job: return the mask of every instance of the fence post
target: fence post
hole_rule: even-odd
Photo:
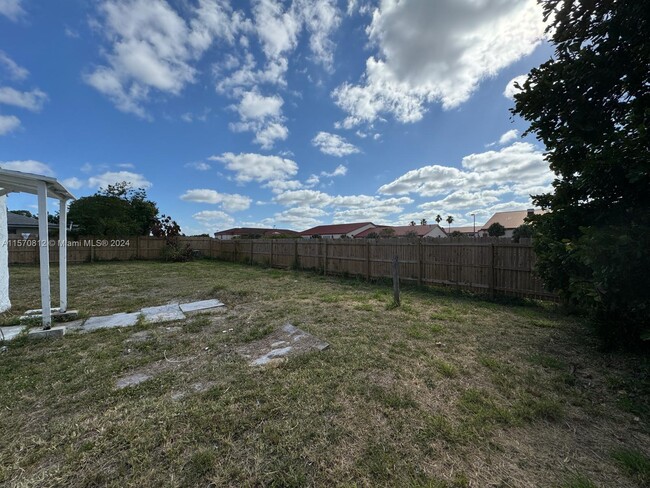
[[[400,281],[399,274],[399,259],[398,255],[395,255],[392,262],[392,271],[393,287],[394,301],[394,305],[400,306],[400,286],[399,279]]]
[[[273,265],[273,256],[274,240],[272,239],[270,239],[270,256],[269,265],[272,269]]]
[[[422,245],[421,238],[417,238],[417,261],[418,269],[417,280],[418,286],[422,286],[422,274],[423,269],[422,250]]]
[[[298,244],[298,240],[296,239],[294,239],[294,263],[295,269],[299,269],[300,268],[299,263]]]
[[[490,259],[489,263],[490,263],[488,276],[489,286],[489,294],[490,298],[494,298],[495,292],[495,279],[496,281],[495,272],[495,247],[493,241],[490,245]]]
[[[370,251],[370,243],[369,239],[366,239],[366,279],[369,281],[371,277],[371,270]]]
[[[327,238],[323,239],[324,247],[324,275],[327,275],[327,262],[328,254],[327,249],[328,245],[327,242]]]

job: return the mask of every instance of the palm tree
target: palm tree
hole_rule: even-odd
[[[443,220],[440,214],[438,214],[435,219],[436,223],[438,224]]]
[[[409,224],[409,226],[415,226],[416,224],[416,222],[412,220]]]
[[[450,232],[450,228],[451,224],[454,220],[453,215],[452,217],[451,215],[446,218],[446,222],[450,225],[448,225],[448,229]]]
[[[420,225],[427,225],[427,221],[424,217],[423,219],[421,219]]]

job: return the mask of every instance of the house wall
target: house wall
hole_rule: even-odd
[[[23,237],[23,234],[25,234],[33,236],[38,236],[38,228],[30,227],[11,227],[9,230],[9,234],[14,235],[16,235],[21,238]]]
[[[438,227],[434,227],[431,231],[424,236],[425,237],[431,237],[438,238],[447,237],[447,234],[442,230]]]
[[[0,313],[10,309],[11,305],[9,298],[9,278],[8,255],[8,231],[7,220],[6,195],[0,196]]]

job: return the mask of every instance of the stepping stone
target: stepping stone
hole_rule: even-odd
[[[187,303],[180,304],[181,311],[185,313],[197,311],[207,310],[211,309],[225,306],[223,303],[216,299],[209,299],[211,300],[206,300]]]
[[[28,339],[35,339],[58,338],[62,338],[65,334],[66,330],[66,326],[57,326],[47,330],[39,329],[30,330],[28,334]]]
[[[136,373],[119,379],[116,382],[116,389],[122,389],[131,386],[137,385],[148,380],[152,378],[152,376],[147,374],[140,373]]]
[[[126,327],[134,326],[137,322],[141,314],[137,312],[135,313],[117,313],[112,315],[104,316],[92,317],[86,320],[83,330],[88,331],[92,331],[100,329]]]
[[[156,323],[169,321],[182,320],[187,318],[181,310],[178,304],[170,304],[161,306],[144,308],[140,310],[144,317],[145,323]]]
[[[278,349],[273,349],[269,352],[265,354],[250,362],[250,366],[258,366],[268,364],[272,359],[279,358],[286,356],[293,348],[290,346]]]
[[[283,360],[287,357],[304,353],[315,350],[322,351],[329,347],[329,344],[310,334],[290,324],[286,324],[279,329],[273,332],[264,338],[239,347],[236,351],[248,360],[251,366],[258,366],[271,365]]]
[[[2,330],[2,334],[0,334],[0,341],[4,337],[4,341],[10,341],[14,339],[21,334],[21,333],[26,327],[22,325],[16,326],[1,327],[0,330]]]

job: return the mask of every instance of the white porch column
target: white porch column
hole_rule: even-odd
[[[6,196],[3,189],[0,193],[0,312],[3,312],[11,308],[9,293],[8,243],[8,231],[6,205]]]
[[[66,200],[60,200],[59,219],[59,276],[60,298],[60,312],[67,312],[67,217]]]
[[[38,206],[39,242],[41,301],[42,309],[42,321],[44,329],[49,329],[51,325],[50,281],[49,270],[49,242],[48,227],[47,204],[47,184],[43,181],[38,181]]]

